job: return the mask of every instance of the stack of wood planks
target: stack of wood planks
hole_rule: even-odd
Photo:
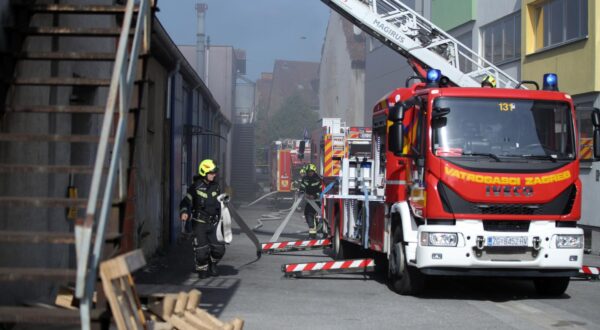
[[[114,319],[118,329],[148,329],[213,330],[219,329],[236,330],[242,330],[244,322],[242,319],[236,318],[229,322],[224,322],[199,307],[201,292],[195,289],[188,292],[179,292],[179,294],[166,294],[163,299],[152,303],[147,309],[152,313],[147,313],[143,309],[136,291],[132,273],[146,264],[141,250],[136,250],[103,262],[100,266],[100,275],[102,280],[104,292],[111,308]]]

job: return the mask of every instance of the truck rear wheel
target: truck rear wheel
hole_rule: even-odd
[[[390,256],[388,264],[388,284],[392,290],[402,295],[417,295],[422,292],[425,286],[425,279],[423,274],[416,268],[408,265],[406,258],[405,247],[402,241],[402,231],[401,226],[397,226],[392,237],[392,244]]]
[[[334,234],[332,238],[333,258],[336,260],[349,259],[356,258],[361,255],[359,247],[349,242],[343,240],[341,234],[339,226],[339,222],[336,215],[333,226],[335,227]]]
[[[568,286],[570,281],[570,277],[553,277],[543,278],[535,278],[534,281],[535,288],[538,294],[545,296],[560,296],[564,294]]]
[[[332,239],[333,239],[333,256],[335,260],[345,259],[345,254],[343,241],[342,241],[340,236],[339,225],[336,224],[334,235]]]

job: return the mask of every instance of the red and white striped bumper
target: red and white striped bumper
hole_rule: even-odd
[[[318,240],[311,240],[289,241],[278,242],[262,243],[262,251],[266,253],[273,252],[289,251],[293,251],[315,249],[323,248],[331,245],[331,239],[322,239]]]
[[[346,260],[323,262],[314,262],[290,264],[285,264],[282,266],[282,270],[285,276],[287,276],[317,274],[357,272],[373,271],[375,264],[374,259],[354,259],[352,260]]]

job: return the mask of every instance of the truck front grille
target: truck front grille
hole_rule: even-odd
[[[440,181],[438,184],[438,189],[444,210],[449,213],[468,214],[510,215],[565,215],[570,213],[574,204],[577,194],[577,189],[574,183],[548,203],[542,204],[524,204],[476,203],[470,202],[464,199],[454,191]]]
[[[485,231],[506,232],[529,232],[529,226],[531,221],[521,220],[502,221],[490,220],[483,221],[483,226]]]

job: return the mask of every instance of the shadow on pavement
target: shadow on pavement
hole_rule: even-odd
[[[485,277],[468,277],[428,276],[425,290],[418,297],[422,299],[445,299],[468,300],[474,300],[498,302],[503,302],[533,299],[541,300],[546,299],[570,299],[571,297],[567,294],[557,297],[550,297],[541,295],[536,292],[532,279],[501,278]],[[372,278],[383,285],[387,285],[387,279],[385,274],[381,273],[372,273]]]

